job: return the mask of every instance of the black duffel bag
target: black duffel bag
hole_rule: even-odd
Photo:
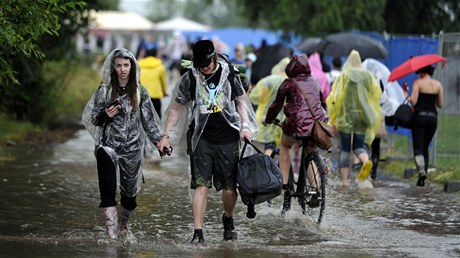
[[[253,218],[257,215],[254,210],[255,205],[272,199],[281,194],[283,184],[281,171],[277,165],[271,157],[261,152],[258,148],[245,139],[245,143],[240,155],[237,178],[238,188],[242,202],[248,206],[248,211],[246,215],[249,218]],[[243,158],[243,156],[248,143],[257,151],[257,153]]]

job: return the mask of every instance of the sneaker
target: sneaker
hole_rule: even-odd
[[[204,239],[202,229],[196,229],[195,228],[194,233],[192,240],[191,239],[190,243],[195,243],[193,242],[200,243],[198,244],[204,243]]]
[[[284,197],[282,209],[281,213],[284,214],[291,209],[291,197],[289,193],[289,190],[286,190],[284,194]]]
[[[357,179],[360,180],[366,180],[368,178],[373,166],[372,162],[373,161],[369,160],[365,162],[361,168],[359,174],[357,175]]]
[[[224,228],[224,239],[225,241],[230,240],[236,240],[237,238],[237,232],[235,232],[235,228],[233,220],[233,217],[226,217],[224,212],[224,214],[222,216],[222,221]]]

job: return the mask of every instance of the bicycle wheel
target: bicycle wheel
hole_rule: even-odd
[[[326,198],[326,192],[325,188],[327,177],[326,179],[327,168],[323,158],[316,152],[308,154],[301,162],[301,165],[299,173],[299,177],[297,185],[297,190],[298,200],[304,214],[312,216],[318,224],[320,224],[325,210]]]

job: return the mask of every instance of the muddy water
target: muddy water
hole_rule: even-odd
[[[138,206],[131,220],[133,237],[128,241],[106,241],[104,237],[103,218],[98,206],[99,195],[91,137],[84,131],[78,131],[74,138],[63,144],[38,145],[9,147],[8,153],[12,160],[0,162],[0,257],[309,257],[320,256],[335,257],[339,256],[354,257],[456,257],[460,256],[460,196],[456,194],[445,194],[440,187],[429,185],[425,188],[416,188],[413,182],[403,182],[382,176],[375,184],[373,189],[359,190],[353,187],[346,194],[337,190],[338,180],[333,174],[329,179],[326,212],[322,224],[318,227],[311,218],[303,216],[298,205],[294,201],[293,209],[284,216],[280,216],[281,197],[276,198],[272,207],[262,204],[256,206],[257,218],[252,220],[245,218],[245,207],[240,200],[237,205],[235,221],[238,232],[238,240],[231,242],[222,241],[220,194],[210,191],[204,229],[206,244],[197,246],[188,243],[192,236],[193,227],[188,187],[187,158],[181,145],[175,148],[173,156],[160,160],[156,154],[145,163],[145,182],[138,199]]]

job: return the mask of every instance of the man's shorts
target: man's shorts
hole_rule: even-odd
[[[191,179],[190,187],[194,189],[198,186],[206,186],[211,189],[213,183],[216,190],[219,191],[222,189],[228,190],[232,190],[236,189],[236,178],[238,166],[239,152],[239,140],[232,143],[219,145],[217,144],[212,144],[202,138],[198,142],[196,147],[192,155],[191,174],[192,178]]]

